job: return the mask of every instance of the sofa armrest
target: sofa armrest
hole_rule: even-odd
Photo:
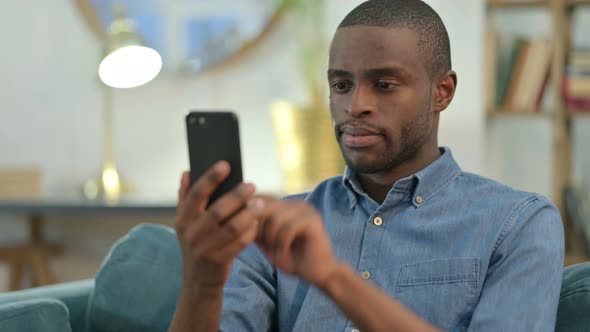
[[[42,298],[44,299],[36,299],[19,301],[12,303],[7,303],[0,305],[0,330],[5,331],[33,332],[35,331],[58,332],[72,332],[71,328],[68,321],[68,311],[64,303],[55,299]]]
[[[89,298],[94,288],[94,279],[87,279],[79,281],[69,282],[53,285],[33,288],[0,294],[0,304],[13,303],[28,300],[44,298],[51,298],[59,300],[67,306],[69,313],[69,320],[73,331],[84,331],[86,327],[86,314]]]
[[[555,331],[559,332],[564,331],[570,332],[575,331],[590,331],[590,320],[589,316],[590,308],[590,262],[579,264],[566,267],[564,272],[560,297],[559,302]]]

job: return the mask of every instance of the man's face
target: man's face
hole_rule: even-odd
[[[352,170],[360,173],[371,174],[390,171],[415,156],[427,143],[436,144],[436,129],[438,118],[432,111],[432,86],[430,78],[419,52],[417,33],[409,29],[380,27],[354,26],[337,29],[331,46],[328,76],[330,87],[330,108],[335,127],[335,133],[346,163]]]

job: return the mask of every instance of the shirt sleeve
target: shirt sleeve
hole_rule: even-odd
[[[536,197],[520,203],[514,210],[505,224],[496,244],[482,288],[480,298],[473,313],[469,327],[469,331],[554,331],[564,263],[564,244],[563,225],[558,211],[546,198]]]
[[[229,332],[238,331],[250,331],[254,332],[265,331],[275,331],[277,326],[276,311],[276,273],[272,266],[255,245],[249,245],[235,260],[228,281],[224,288],[224,292],[220,330]]]

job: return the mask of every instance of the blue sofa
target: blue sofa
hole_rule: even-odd
[[[69,331],[78,332],[123,331],[127,332],[140,331],[166,331],[172,318],[181,285],[182,259],[178,242],[173,229],[165,226],[148,224],[137,226],[115,244],[103,262],[94,280],[86,280],[11,292],[0,295],[0,331]],[[63,324],[55,326],[55,317]]]
[[[168,227],[156,225],[142,225],[135,228],[115,244],[101,266],[95,279],[61,284],[7,293],[0,295],[0,331],[72,331],[76,332],[123,331],[166,331],[172,317],[181,285],[182,263],[180,249],[174,231]],[[557,320],[556,331],[590,331],[590,262],[565,268]]]

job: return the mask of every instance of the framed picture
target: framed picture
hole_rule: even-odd
[[[83,16],[97,34],[104,36],[120,14],[132,22],[135,32],[143,43],[159,52],[163,60],[163,70],[170,72],[197,73],[217,65],[220,65],[235,57],[257,44],[272,27],[277,20],[285,6],[286,0],[218,0],[214,1],[202,0],[75,0]]]

